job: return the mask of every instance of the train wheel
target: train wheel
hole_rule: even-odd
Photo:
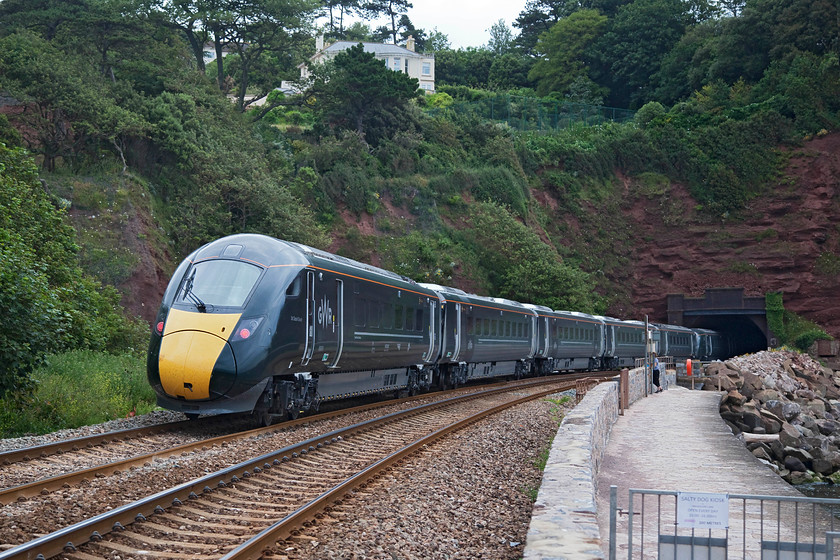
[[[287,416],[289,420],[295,420],[299,417],[299,413],[300,413],[299,407],[293,407],[287,411]]]
[[[265,411],[259,415],[258,420],[258,425],[264,427],[270,426],[278,420],[278,415]]]

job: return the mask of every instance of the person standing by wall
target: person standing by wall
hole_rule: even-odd
[[[653,356],[652,373],[652,381],[655,388],[654,393],[659,393],[663,390],[660,384],[660,363],[657,355],[655,352],[651,355]]]

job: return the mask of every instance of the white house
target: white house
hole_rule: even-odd
[[[382,60],[386,67],[392,70],[403,72],[419,81],[419,88],[430,94],[435,92],[434,81],[434,54],[422,54],[415,52],[415,40],[409,36],[405,47],[389,44],[362,42],[365,51],[373,53],[377,59]],[[325,47],[323,35],[316,38],[316,53],[311,57],[309,63],[300,64],[301,78],[309,77],[309,64],[322,62],[333,58],[340,52],[359,44],[359,41],[338,41]]]

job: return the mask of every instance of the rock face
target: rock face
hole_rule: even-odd
[[[720,407],[720,415],[737,436],[742,438],[754,456],[766,463],[788,481],[794,484],[829,479],[840,483],[840,373],[824,367],[808,356],[789,351],[765,352],[734,358],[723,363],[715,362],[705,366],[703,375],[713,378],[703,386],[707,390],[717,390],[719,385],[724,392]]]
[[[751,201],[739,218],[724,221],[703,219],[705,211],[683,185],[675,184],[653,204],[644,197],[631,198],[633,178],[626,179],[628,198],[633,204],[625,211],[631,216],[633,253],[631,257],[631,309],[609,309],[612,315],[638,317],[647,314],[663,321],[667,315],[666,293],[682,293],[690,297],[703,297],[705,288],[744,287],[745,295],[762,296],[769,292],[783,293],[785,308],[817,323],[833,336],[840,339],[840,274],[836,273],[840,243],[835,227],[840,205],[840,133],[835,132],[808,141],[790,157],[782,179],[765,194]]]

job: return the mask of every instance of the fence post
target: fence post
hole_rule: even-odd
[[[625,409],[629,408],[629,370],[626,368],[621,370],[620,374],[619,393],[620,408],[619,412],[622,416]]]
[[[617,485],[610,485],[610,525],[609,548],[609,560],[616,560],[616,554],[617,548],[616,544],[617,532]]]

